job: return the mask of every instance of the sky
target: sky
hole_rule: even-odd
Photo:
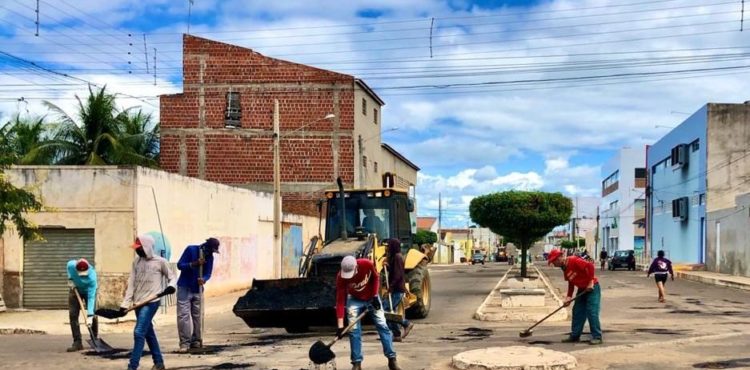
[[[572,197],[599,196],[603,177],[601,166],[621,147],[641,148],[654,142],[707,102],[740,103],[750,99],[750,41],[743,17],[750,17],[750,8],[743,14],[740,0],[590,0],[500,1],[478,0],[284,1],[196,0],[108,0],[39,0],[38,37],[35,0],[6,0],[0,3],[0,123],[15,114],[46,115],[45,99],[73,113],[77,95],[85,95],[90,82],[119,94],[118,103],[124,107],[137,106],[158,118],[158,94],[181,92],[181,35],[189,30],[191,34],[250,48],[265,55],[349,74],[365,80],[386,103],[382,113],[383,139],[421,168],[416,189],[420,216],[436,216],[441,196],[443,225],[453,227],[469,226],[468,203],[477,195],[508,189],[558,191]]]

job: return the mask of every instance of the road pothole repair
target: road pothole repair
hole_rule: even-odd
[[[211,369],[241,369],[245,369],[250,368],[255,366],[255,363],[221,363],[223,364],[216,365],[210,368]]]
[[[722,361],[706,362],[694,364],[692,368],[707,369],[726,369],[745,368],[750,367],[750,358],[742,358],[740,359],[734,359]]]
[[[679,329],[675,330],[663,328],[638,328],[633,331],[640,333],[647,333],[659,335],[681,335],[685,334],[691,330]]]

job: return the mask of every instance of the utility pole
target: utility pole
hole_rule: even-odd
[[[577,234],[576,232],[578,228],[578,196],[576,196],[576,218],[574,222],[573,223],[573,232]],[[576,251],[578,251],[581,247],[581,242],[578,238],[578,236],[576,236]]]
[[[442,214],[441,199],[441,194],[439,191],[439,206],[438,225],[438,238],[441,242],[442,241],[441,234],[441,218]]]
[[[274,171],[273,175],[274,189],[274,238],[276,242],[280,239],[281,229],[280,212],[281,214],[280,183],[280,149],[279,145],[280,139],[279,114],[279,102],[276,98],[274,101],[273,124],[273,155]]]

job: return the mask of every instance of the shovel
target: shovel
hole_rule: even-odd
[[[92,329],[87,320],[87,315],[84,303],[77,289],[78,288],[73,288],[76,296],[79,303],[79,307],[82,314],[84,323],[87,328],[90,335],[90,339],[85,340],[97,353],[110,352],[114,351],[114,349],[102,339],[97,337],[94,333]]]
[[[319,340],[314,343],[311,347],[309,351],[309,357],[312,362],[316,364],[323,364],[329,362],[335,358],[335,353],[329,348],[334,344],[340,339],[337,335],[330,343],[326,344]],[[361,314],[352,322],[346,327],[342,333],[342,336],[350,330],[369,312],[366,308],[365,311]]]
[[[115,319],[123,317],[129,312],[146,305],[157,299],[162,297],[167,294],[163,292],[152,296],[141,302],[137,303],[126,310],[122,311],[114,309],[97,309],[95,312],[96,315],[104,317],[110,319]]]
[[[559,307],[549,314],[525,330],[519,333],[519,337],[524,338],[529,337],[533,334],[532,329],[534,328],[553,315],[562,309],[567,306],[564,304]],[[574,302],[575,300],[584,295],[588,293],[584,291],[573,298],[570,303]]]

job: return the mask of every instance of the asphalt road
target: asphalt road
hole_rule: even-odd
[[[431,270],[433,300],[429,318],[414,322],[418,325],[406,340],[395,345],[402,368],[412,370],[418,369],[443,370],[452,355],[467,350],[494,346],[531,345],[572,353],[579,359],[579,369],[661,369],[722,368],[750,368],[750,356],[745,354],[750,342],[750,292],[678,280],[667,284],[667,304],[657,303],[653,279],[646,279],[643,272],[609,271],[601,272],[600,279],[603,293],[601,318],[604,331],[604,346],[592,347],[585,343],[563,344],[559,342],[569,331],[569,322],[545,323],[536,328],[531,338],[520,340],[517,334],[531,323],[492,323],[473,320],[472,315],[509,266],[500,264],[433,266]],[[307,358],[308,349],[316,339],[332,339],[327,331],[290,336],[280,329],[267,330],[251,329],[230,313],[206,318],[208,333],[205,341],[215,353],[198,356],[167,353],[165,357],[168,369],[210,369],[233,368],[290,370],[313,369]],[[77,353],[69,354],[63,351],[70,341],[68,336],[34,335],[0,336],[0,368],[92,369],[126,369],[126,356],[109,360]],[[365,368],[369,370],[383,370],[387,368],[375,330],[367,328],[364,336]],[[156,329],[164,351],[173,351],[177,346],[174,324]],[[343,339],[333,347],[338,369],[348,369],[349,342]],[[130,333],[105,336],[110,345],[127,349],[133,344]],[[566,288],[559,270],[542,267],[560,289]],[[144,357],[141,368],[151,368],[151,358]]]

